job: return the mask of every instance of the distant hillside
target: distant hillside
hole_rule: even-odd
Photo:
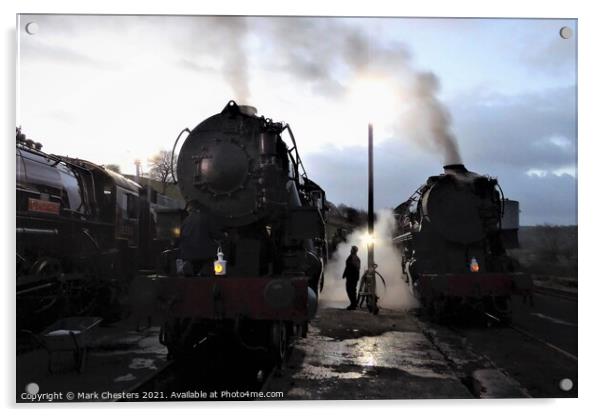
[[[524,226],[519,229],[519,235],[520,249],[510,251],[512,255],[516,257],[526,271],[536,274],[558,277],[566,277],[577,278],[578,248],[578,226],[562,226],[543,225],[539,226]]]

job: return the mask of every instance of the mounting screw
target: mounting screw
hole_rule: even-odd
[[[28,22],[25,27],[25,31],[30,35],[34,35],[38,32],[39,28],[38,24],[35,22]]]
[[[566,392],[570,391],[573,387],[573,381],[569,378],[563,378],[559,383],[559,385],[560,389]]]
[[[564,39],[568,39],[571,38],[573,32],[571,28],[566,26],[565,26],[561,28],[559,32],[560,36]]]

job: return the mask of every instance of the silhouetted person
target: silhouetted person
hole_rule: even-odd
[[[350,254],[346,260],[346,264],[342,279],[346,279],[346,289],[350,304],[347,308],[347,310],[355,310],[357,306],[357,285],[359,278],[361,262],[357,254],[358,250],[358,246],[352,246]]]
[[[186,275],[198,275],[202,272],[204,272],[205,266],[212,263],[216,256],[217,250],[217,245],[216,240],[220,238],[220,233],[215,220],[206,209],[202,208],[196,201],[189,202],[189,214],[184,220],[181,227],[180,243],[179,248],[179,258],[186,262],[183,273]]]

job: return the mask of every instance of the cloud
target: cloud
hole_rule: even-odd
[[[72,66],[84,66],[90,68],[104,70],[118,70],[122,67],[118,63],[103,60],[81,52],[76,49],[55,45],[47,42],[37,42],[23,43],[21,50],[21,57],[24,63],[29,64],[33,61],[43,61],[55,64],[60,64]]]
[[[551,170],[576,164],[577,150],[576,111],[576,86],[550,89],[536,93],[508,96],[496,93],[478,92],[469,93],[456,97],[450,104],[455,122],[454,129],[459,139],[461,148],[466,160],[478,162],[483,165],[494,164],[503,167],[512,167],[524,172],[530,169]]]
[[[209,65],[205,63],[200,63],[194,60],[186,58],[182,58],[173,63],[177,67],[182,68],[198,73],[204,72],[207,73],[215,73],[219,69],[214,66]]]
[[[517,167],[509,167],[498,164],[472,163],[466,160],[468,169],[498,178],[506,197],[520,202],[520,220],[522,225],[530,225],[547,223],[558,224],[577,224],[577,179],[569,174],[558,175],[551,173],[541,176],[531,175]],[[435,158],[410,145],[405,145],[397,140],[387,140],[375,147],[375,207],[380,208],[392,208],[404,201],[420,186],[425,183],[428,177],[442,173],[442,168]],[[343,203],[357,207],[367,208],[367,148],[358,146],[317,153],[302,155],[309,176],[326,190],[328,200],[336,204]]]
[[[567,44],[560,39],[554,21],[543,30],[541,21],[435,20],[205,17],[193,16],[54,16],[27,16],[22,26],[33,17],[41,28],[37,36],[21,35],[21,121],[27,132],[48,139],[48,148],[128,166],[134,158],[170,145],[178,130],[219,111],[228,99],[250,95],[261,114],[293,124],[308,173],[325,188],[331,201],[366,207],[367,165],[363,134],[362,113],[352,114],[345,108],[346,94],[354,69],[369,64],[373,67],[410,68],[406,71],[393,71],[394,77],[405,77],[406,87],[416,80],[427,89],[422,96],[438,97],[438,81],[429,69],[439,74],[448,94],[440,115],[440,124],[451,127],[468,169],[498,177],[508,197],[521,200],[523,223],[576,222],[576,204],[571,197],[576,194],[576,115],[574,76],[557,68],[575,63]],[[441,173],[440,158],[417,145],[398,131],[388,137],[379,133],[375,150],[377,207],[392,207],[404,200],[431,175]],[[462,50],[462,39],[456,39],[453,59],[463,65],[450,65],[427,57],[443,57],[440,41],[456,36],[456,25],[467,28],[461,35],[483,40]],[[413,44],[416,59],[411,59],[408,47],[399,40]],[[378,103],[380,113],[399,108]],[[427,123],[417,110],[409,119]],[[130,142],[131,154],[121,151],[123,141]],[[83,141],[77,134],[95,125]],[[455,69],[463,81],[449,77]],[[97,74],[86,69],[113,69]],[[52,108],[59,108],[63,113],[49,113]],[[236,78],[249,81],[236,86]],[[504,23],[501,33],[496,28],[500,21]],[[497,62],[489,58],[500,51]],[[97,123],[100,114],[107,123]],[[510,94],[509,90],[531,93]],[[410,27],[403,36],[398,31]]]
[[[327,18],[271,18],[254,21],[263,39],[272,43],[273,57],[267,62],[282,62],[282,69],[291,76],[293,83],[304,82],[331,100],[339,99],[341,93],[353,93],[355,86],[363,81],[370,84],[359,100],[367,102],[373,101],[372,106],[377,106],[378,94],[373,91],[379,89],[378,84],[385,85],[389,94],[394,94],[396,111],[393,126],[398,135],[402,134],[427,150],[440,155],[449,163],[459,163],[461,159],[456,140],[450,130],[451,121],[448,110],[438,98],[439,80],[433,72],[416,70],[411,61],[407,46],[400,42],[384,42],[371,36],[370,31],[351,24],[349,19]]]
[[[391,208],[406,200],[429,176],[438,174],[442,172],[442,167],[437,158],[414,145],[395,139],[387,139],[377,144],[374,149],[375,177],[375,206],[379,208]],[[343,203],[358,207],[367,208],[367,180],[368,176],[367,147],[367,146],[352,146],[341,148],[329,147],[318,153],[310,153],[302,155],[309,176],[318,183],[326,190],[328,199],[336,204]]]
[[[497,176],[507,197],[520,201],[520,222],[524,225],[529,225],[549,223],[554,224],[577,224],[577,181],[575,177],[567,174],[560,175],[550,174],[542,176],[530,176],[525,173],[514,171],[507,171]]]
[[[542,73],[551,73],[552,75],[567,74],[575,74],[577,56],[575,35],[568,39],[564,39],[560,36],[559,31],[563,24],[555,23],[553,27],[548,30],[549,36],[544,37],[542,42],[538,46],[536,37],[533,37],[530,42],[527,40],[526,45],[522,50],[521,55],[521,59],[532,69]]]
[[[56,108],[58,109],[51,109],[42,115],[59,122],[61,122],[67,125],[77,121],[76,115],[72,112],[71,112]]]
[[[577,224],[577,184],[576,173],[576,116],[574,112],[574,87],[550,90],[542,93],[513,96],[477,93],[460,97],[451,106],[454,110],[455,127],[467,168],[476,172],[497,177],[507,197],[518,200],[521,205],[521,224]],[[442,168],[437,159],[410,143],[394,138],[389,138],[375,146],[375,202],[377,207],[394,207],[408,198],[429,176],[441,174]],[[365,208],[367,204],[367,151],[364,145],[327,150],[303,156],[309,174],[326,189],[329,200]]]

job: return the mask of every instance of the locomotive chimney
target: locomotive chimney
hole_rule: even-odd
[[[257,108],[253,106],[247,105],[238,105],[240,112],[248,116],[255,116],[257,113]]]
[[[445,175],[446,174],[454,174],[467,173],[468,171],[464,165],[462,164],[449,164],[451,165],[446,165],[443,167]]]

